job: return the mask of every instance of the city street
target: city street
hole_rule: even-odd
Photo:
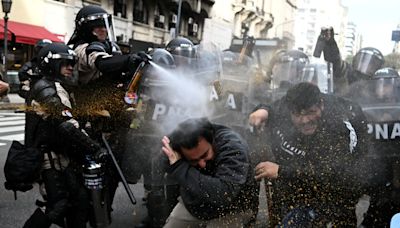
[[[17,140],[23,142],[24,134],[24,124],[25,120],[24,113],[16,113],[12,110],[2,110],[0,113],[0,165],[1,169],[0,182],[0,219],[2,228],[9,228],[22,227],[25,221],[36,208],[35,203],[36,199],[41,199],[37,185],[33,189],[25,193],[17,192],[17,200],[14,200],[14,195],[12,191],[8,191],[4,187],[5,178],[3,172],[4,165],[9,147],[10,147],[12,140]],[[142,201],[143,193],[143,187],[141,183],[130,186],[138,202],[134,207],[131,203],[122,185],[118,188],[113,207],[113,221],[110,227],[132,227],[139,222],[145,215],[146,211]]]
[[[0,110],[0,165],[1,169],[0,182],[0,219],[2,228],[9,228],[22,227],[22,226],[26,220],[36,208],[35,203],[36,199],[41,199],[37,185],[33,189],[25,193],[17,192],[17,200],[14,200],[14,195],[12,191],[9,191],[4,188],[5,177],[4,176],[3,170],[8,150],[11,144],[12,140],[17,140],[23,142],[24,136],[24,128],[25,118],[24,113],[15,113],[14,110]],[[132,227],[140,222],[146,215],[146,209],[142,200],[144,192],[142,183],[138,183],[138,184],[130,186],[137,201],[137,205],[132,205],[121,183],[120,185],[113,204],[112,223],[110,227],[116,227],[120,228],[125,227]],[[266,227],[266,206],[261,206],[258,217],[257,227]],[[265,198],[261,197],[259,205],[266,205]],[[262,191],[260,195],[265,197],[265,193]],[[10,96],[14,99],[16,97]]]

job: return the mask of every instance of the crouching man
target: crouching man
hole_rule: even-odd
[[[247,143],[236,133],[227,127],[210,123],[205,117],[196,119],[189,119],[181,123],[177,127],[168,137],[164,136],[162,140],[162,150],[169,160],[169,164],[166,171],[170,177],[176,180],[180,187],[180,196],[177,204],[169,216],[164,227],[242,227],[248,225],[250,221],[254,221],[255,212],[258,206],[258,190],[249,158]]]

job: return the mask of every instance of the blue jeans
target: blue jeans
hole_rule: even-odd
[[[305,207],[298,207],[293,209],[286,214],[282,221],[282,225],[281,226],[282,228],[297,227],[312,227],[313,222],[316,218],[317,215],[313,208]]]

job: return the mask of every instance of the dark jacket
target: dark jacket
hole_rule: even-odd
[[[26,145],[31,147],[30,143],[40,141],[38,145],[46,145],[48,148],[56,153],[78,158],[80,160],[82,160],[84,154],[93,154],[100,150],[100,146],[89,137],[82,129],[72,115],[72,109],[74,104],[73,95],[66,90],[60,83],[44,78],[42,78],[35,83],[30,91],[31,95],[29,98],[29,110],[35,120],[30,122],[32,123],[27,130],[26,128],[27,140]]]
[[[169,175],[179,183],[180,187],[180,194],[186,207],[192,215],[198,218],[207,220],[242,211],[257,208],[258,204],[258,190],[254,175],[253,169],[250,165],[247,143],[236,133],[229,128],[219,125],[213,125],[215,132],[213,147],[215,154],[215,158],[207,163],[207,168],[201,170],[190,165],[185,159],[181,159],[177,162],[170,166],[168,171]]]
[[[319,126],[315,134],[308,136],[303,135],[295,129],[291,121],[290,113],[283,99],[276,101],[269,109],[269,117],[267,125],[269,132],[269,141],[279,167],[278,178],[274,183],[273,208],[275,222],[281,221],[290,209],[298,207],[311,207],[315,209],[319,219],[320,225],[325,224],[330,221],[339,226],[355,226],[355,205],[358,199],[366,190],[364,189],[369,181],[366,157],[368,147],[367,132],[365,119],[359,106],[340,98],[323,94],[324,108]]]
[[[24,64],[21,68],[18,73],[19,81],[21,82],[20,84],[20,88],[18,92],[19,95],[23,98],[28,99],[30,87],[34,85],[34,84],[43,76],[39,74],[38,65],[37,61],[38,61],[37,57],[34,57],[29,61]]]

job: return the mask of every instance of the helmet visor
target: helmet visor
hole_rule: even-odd
[[[398,96],[398,91],[396,91],[396,83],[397,85],[395,78],[378,78],[380,79],[373,80],[374,84],[375,91],[374,91],[377,98],[377,99],[388,102],[393,101],[395,101],[396,97],[397,94]]]
[[[184,47],[186,46],[179,46],[170,51],[172,55],[181,56],[189,58],[196,58],[196,51],[194,47],[192,46]]]
[[[362,50],[354,57],[353,64],[354,70],[356,70],[366,75],[370,75],[371,76],[382,66],[383,62],[383,61],[382,57],[378,55],[371,50]]]
[[[300,80],[300,81],[305,82],[309,82],[314,84],[318,86],[322,93],[329,93],[330,91],[330,76],[328,73],[328,67],[327,63],[319,63],[317,64],[307,64],[302,70],[302,74]]]
[[[78,23],[81,25],[85,24],[89,25],[91,29],[100,28],[106,28],[107,34],[106,33],[104,39],[108,39],[110,41],[115,42],[115,34],[113,24],[113,19],[112,15],[104,13],[99,13],[101,14],[93,14],[81,19]],[[97,37],[100,34],[96,34]]]
[[[285,85],[286,84],[295,84],[299,82],[302,74],[302,71],[306,63],[306,59],[292,59],[289,58],[285,59],[281,59],[281,61],[277,62],[273,68],[272,70],[273,74],[272,82],[273,82],[275,88],[278,88]]]

